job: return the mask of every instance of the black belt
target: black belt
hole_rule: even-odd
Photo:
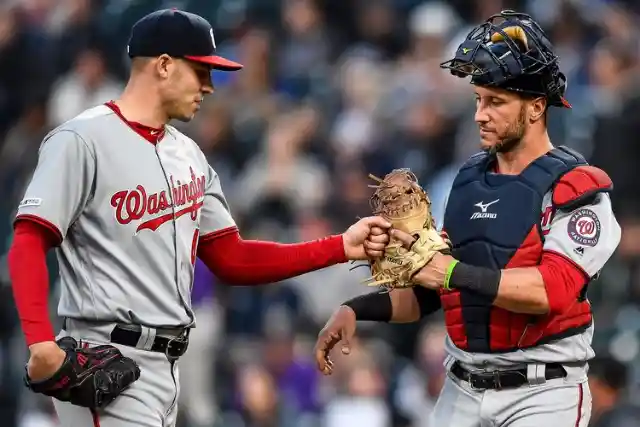
[[[169,359],[176,359],[180,357],[186,352],[188,345],[188,329],[186,329],[180,334],[170,338],[162,336],[156,336],[150,350],[151,351],[164,353]],[[132,347],[137,347],[139,341],[142,334],[141,328],[133,329],[116,325],[110,335],[111,342]]]
[[[464,368],[456,361],[451,368],[451,373],[461,380],[468,382],[473,389],[480,390],[489,390],[487,389],[499,390],[505,388],[515,388],[523,386],[529,382],[526,368],[512,370],[508,370],[487,372],[471,372]],[[548,380],[565,377],[568,374],[561,364],[553,363],[546,364],[545,377]]]

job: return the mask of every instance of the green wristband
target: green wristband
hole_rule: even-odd
[[[450,290],[450,281],[453,271],[455,267],[458,263],[459,261],[454,259],[451,263],[447,268],[445,275],[443,286],[442,285],[443,289]]]

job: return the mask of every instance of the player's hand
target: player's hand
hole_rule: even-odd
[[[351,352],[350,344],[351,340],[355,333],[356,327],[356,318],[355,314],[351,308],[347,306],[340,306],[334,313],[325,326],[320,332],[317,339],[315,347],[315,354],[318,370],[325,375],[332,375],[334,365],[329,356],[332,349],[342,340],[342,346],[341,350],[343,354],[347,355]]]
[[[443,286],[447,270],[450,264],[455,259],[451,256],[440,253],[436,253],[429,263],[428,263],[413,276],[412,282],[429,289],[436,290]],[[389,231],[393,237],[402,243],[404,248],[409,249],[416,239],[408,233],[395,229]],[[445,233],[444,237],[448,238]]]
[[[48,379],[59,370],[65,360],[66,354],[55,342],[50,341],[33,344],[29,347],[30,351],[30,357],[27,366],[27,374],[32,381],[38,381]]]
[[[343,244],[346,257],[350,260],[363,260],[380,257],[382,256],[386,245],[389,241],[389,237],[387,231],[391,225],[387,220],[377,216],[372,216],[361,219],[346,230],[343,234]]]
[[[389,230],[381,227],[374,226],[372,227],[369,235],[366,239],[364,243],[365,253],[369,259],[373,259],[380,258],[383,254],[385,246],[389,243],[390,238],[389,234]]]

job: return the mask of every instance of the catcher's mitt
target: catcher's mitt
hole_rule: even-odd
[[[431,202],[425,190],[420,186],[416,177],[409,169],[395,169],[382,179],[370,174],[370,177],[378,182],[378,185],[370,186],[376,189],[370,200],[370,205],[374,214],[382,217],[391,223],[393,228],[403,231],[417,238],[409,251],[403,247],[402,243],[392,238],[387,246],[383,257],[370,262],[372,277],[366,281],[369,286],[381,286],[388,289],[415,286],[411,281],[413,276],[432,259],[436,252],[450,253],[450,242],[437,231],[430,207]]]
[[[79,406],[96,409],[105,407],[134,382],[140,377],[140,370],[135,361],[122,355],[119,349],[110,345],[102,345],[90,348],[81,348],[73,337],[63,337],[56,342],[67,353],[66,357],[61,367],[52,377],[41,381],[31,381],[26,373],[24,380],[27,387],[34,392],[43,394]]]

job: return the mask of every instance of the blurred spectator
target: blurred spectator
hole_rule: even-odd
[[[640,199],[634,184],[640,151],[633,136],[640,132],[640,126],[634,118],[640,111],[640,87],[636,77],[640,67],[638,39],[630,40],[615,38],[605,38],[598,42],[591,54],[590,70],[593,84],[592,93],[594,126],[592,136],[592,163],[608,171],[614,183],[616,190],[612,198],[612,205],[623,230],[619,251],[620,256],[627,260],[632,269],[629,277],[630,298],[640,302]]]
[[[419,332],[416,361],[402,369],[397,378],[396,392],[393,397],[393,401],[399,412],[405,419],[409,420],[410,425],[417,427],[433,427],[428,422],[429,416],[432,411],[445,379],[444,358],[445,360],[444,341],[447,332],[441,324],[428,324]]]
[[[325,19],[315,0],[283,0],[282,5],[282,37],[277,37],[282,45],[279,54],[278,69],[279,83],[282,90],[294,99],[302,99],[314,92],[316,83],[321,83],[329,69],[330,61],[333,55],[333,48],[329,33],[325,25]]]
[[[273,378],[265,369],[260,366],[247,366],[240,370],[238,377],[238,386],[240,402],[240,407],[237,418],[231,417],[223,424],[235,427],[288,427],[293,420],[286,418],[283,406],[287,403],[278,392]]]
[[[71,71],[56,82],[52,90],[49,113],[49,121],[51,125],[56,126],[72,118],[84,110],[96,105],[107,102],[118,97],[123,89],[123,85],[113,80],[108,74],[103,55],[99,51],[89,48],[78,53]]]
[[[352,352],[347,356],[337,357],[336,366],[340,366],[340,372],[335,372],[338,379],[337,394],[333,397],[327,403],[323,420],[323,425],[327,427],[337,427],[355,425],[364,425],[374,427],[386,427],[391,420],[390,411],[385,399],[387,384],[377,363],[378,362],[367,349],[356,345],[352,347]],[[348,360],[339,360],[344,357]]]
[[[237,197],[234,201],[235,208],[239,215],[244,215],[261,210],[266,217],[270,213],[264,210],[265,205],[274,200],[281,200],[292,207],[295,218],[307,212],[317,209],[324,203],[328,190],[328,174],[326,168],[314,158],[306,153],[307,144],[317,128],[318,119],[316,110],[306,107],[284,114],[272,121],[261,152],[255,155],[238,178],[234,191]]]
[[[51,59],[46,52],[51,43],[38,28],[27,25],[19,7],[13,6],[11,2],[1,2],[0,7],[0,136],[2,136],[22,114],[32,100],[38,96],[46,94],[48,87],[49,80],[55,72],[47,66]]]
[[[640,407],[629,402],[628,389],[629,373],[625,365],[612,357],[598,356],[589,363],[589,385],[591,390],[593,410],[589,427],[626,427],[637,426],[640,419]]]
[[[354,46],[362,45],[368,46],[380,53],[382,59],[387,60],[394,60],[403,52],[406,41],[406,33],[401,24],[400,17],[400,10],[394,7],[392,0],[359,0],[355,2],[356,4],[356,30],[360,39]]]

